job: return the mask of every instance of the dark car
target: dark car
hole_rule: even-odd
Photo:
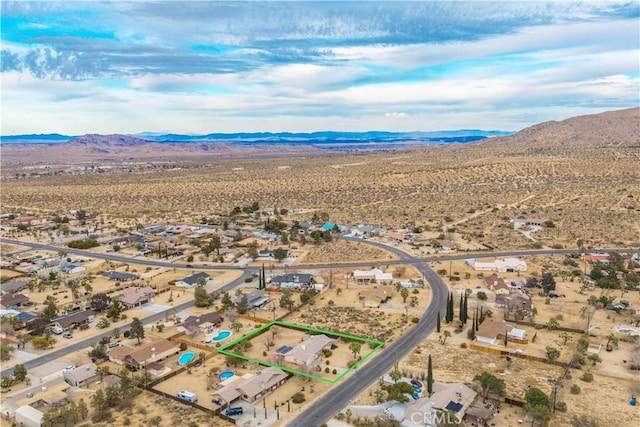
[[[230,416],[243,414],[243,408],[241,407],[231,407],[226,410],[225,415]]]
[[[193,268],[195,267],[191,264],[186,264],[186,268]]]
[[[73,337],[72,333],[68,332],[67,332],[63,334],[63,338],[69,339],[73,338]]]

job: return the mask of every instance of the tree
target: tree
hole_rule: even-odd
[[[107,311],[106,317],[107,317],[113,321],[115,321],[119,320],[121,312],[121,308],[120,303],[115,296],[112,300],[112,301],[111,305]]]
[[[101,382],[105,376],[109,375],[109,366],[105,366],[107,365],[103,366],[98,366],[95,371],[95,373],[99,378]]]
[[[560,327],[560,325],[557,319],[553,318],[550,318],[546,324],[547,329],[550,330],[556,329]]]
[[[440,342],[442,345],[446,344],[446,341],[448,337],[451,337],[451,335],[450,331],[445,330],[443,333],[443,335],[439,337]]]
[[[530,405],[541,405],[549,407],[550,402],[549,398],[543,391],[538,388],[534,387],[530,387],[525,394],[525,402]]]
[[[101,312],[107,309],[111,303],[111,299],[104,293],[97,293],[91,297],[91,308],[96,312]]]
[[[607,341],[606,348],[617,348],[619,344],[619,341],[615,334],[612,333],[607,336]]]
[[[427,390],[429,398],[432,395],[433,391],[433,379],[432,362],[432,358],[430,354],[429,355],[428,360],[427,381]]]
[[[486,301],[488,297],[487,296],[486,292],[482,291],[478,291],[476,295],[477,295],[478,299],[482,301]]]
[[[283,308],[289,308],[291,311],[291,308],[293,304],[292,294],[291,290],[287,289],[285,289],[282,293],[282,295],[279,301],[280,307]]]
[[[560,350],[556,348],[551,346],[547,346],[545,349],[545,354],[548,360],[553,361],[559,358],[560,354],[561,354]]]
[[[505,387],[505,381],[485,371],[481,373],[474,376],[473,381],[478,383],[481,387],[482,391],[483,402],[487,402],[486,401],[490,392],[492,392],[501,395],[504,393]]]
[[[14,367],[13,376],[17,382],[21,382],[24,381],[27,375],[27,370],[23,364],[16,364]]]
[[[389,375],[392,380],[396,383],[402,378],[402,374],[399,369],[397,365],[398,364],[396,364],[393,371],[391,371]]]
[[[545,405],[537,405],[525,404],[524,407],[525,412],[531,417],[532,421],[531,426],[533,427],[537,421],[543,424],[544,426],[551,416],[551,411],[549,407]]]
[[[54,317],[58,314],[58,309],[56,304],[57,302],[56,298],[51,295],[48,295],[45,299],[43,303],[45,307],[44,308],[42,312],[44,316],[50,319]]]
[[[211,305],[211,298],[204,287],[199,286],[194,289],[194,298],[195,302],[194,303],[196,307],[207,307]]]
[[[244,325],[240,322],[236,320],[229,326],[237,333],[243,326]]]
[[[565,345],[566,347],[567,342],[572,340],[574,338],[567,332],[564,331],[560,333],[559,336],[563,341],[563,345]]]
[[[153,417],[152,417],[150,421],[153,425],[158,426],[162,420],[161,416],[157,415]]]
[[[405,303],[409,295],[409,292],[407,288],[403,287],[402,288],[400,291],[400,294],[402,298],[404,304]]]
[[[238,302],[236,307],[239,314],[244,314],[248,311],[249,305],[248,298],[247,294],[243,294],[239,302]]]
[[[247,253],[250,258],[254,261],[258,258],[259,254],[258,249],[259,245],[257,241],[255,240],[253,241],[247,245]]]
[[[352,353],[353,353],[354,359],[354,361],[359,353],[360,353],[361,349],[361,344],[357,342],[352,342],[349,344],[349,348]]]
[[[587,358],[590,362],[591,361],[593,366],[594,366],[598,363],[600,363],[602,362],[602,358],[597,354],[596,353],[592,353],[587,356]]]
[[[437,333],[440,333],[441,329],[441,324],[440,313],[438,310],[437,317],[436,329]]]
[[[556,283],[552,273],[548,272],[546,272],[542,274],[541,285],[543,289],[544,294],[549,294],[549,292],[555,290],[556,288]]]
[[[85,401],[81,398],[78,402],[77,407],[78,413],[80,417],[83,421],[87,418],[89,410],[87,405]]]
[[[286,249],[282,248],[276,248],[274,251],[274,257],[278,262],[282,262],[283,260],[287,258],[288,252]]]
[[[138,342],[139,345],[141,341],[145,336],[144,328],[142,322],[136,317],[134,317],[130,326],[130,335],[132,338],[136,338]]]
[[[222,298],[221,302],[223,310],[227,311],[225,310],[233,309],[235,306],[228,292],[224,292]]]

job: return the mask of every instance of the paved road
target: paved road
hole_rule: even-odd
[[[56,350],[42,355],[35,359],[24,362],[23,364],[28,370],[58,359],[70,353],[82,351],[89,347],[91,342],[97,342],[103,337],[111,335],[111,330],[99,334]],[[140,319],[143,324],[147,324],[152,323],[167,317],[175,311],[179,312],[193,306],[196,301],[192,300]],[[245,279],[254,273],[246,271],[243,275],[216,290],[215,293],[229,291],[243,283]],[[0,372],[0,376],[11,375],[13,372],[13,367],[4,370]],[[121,332],[128,330],[130,325],[120,327]]]
[[[316,427],[330,419],[337,412],[347,405],[349,401],[362,392],[366,387],[389,371],[397,360],[401,359],[412,350],[435,329],[438,308],[445,305],[448,292],[448,288],[440,276],[431,269],[425,262],[415,265],[431,286],[432,292],[432,301],[422,316],[419,323],[412,327],[403,335],[393,342],[367,363],[360,367],[336,386],[328,393],[316,400],[297,416],[289,425],[293,426]]]

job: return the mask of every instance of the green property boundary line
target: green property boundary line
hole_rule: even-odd
[[[218,353],[234,357],[264,366],[274,367],[290,373],[310,378],[331,384],[335,384],[363,363],[369,358],[378,350],[384,346],[384,342],[368,338],[360,337],[343,333],[315,328],[308,326],[295,324],[276,320],[266,324],[224,345],[217,349]],[[334,379],[325,378],[262,360],[253,358],[226,350],[241,342],[248,340],[269,330],[273,326],[280,326],[292,329],[300,330],[325,334],[331,336],[345,338],[350,340],[363,342],[375,345],[365,356],[361,358],[353,365]]]

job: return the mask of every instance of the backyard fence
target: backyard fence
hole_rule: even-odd
[[[517,354],[508,350],[501,349],[492,347],[483,346],[473,342],[470,346],[471,349],[491,354],[502,356],[511,356],[515,358],[536,361],[566,368],[569,366],[569,363],[556,360],[550,360],[546,358],[535,356],[523,354]]]

